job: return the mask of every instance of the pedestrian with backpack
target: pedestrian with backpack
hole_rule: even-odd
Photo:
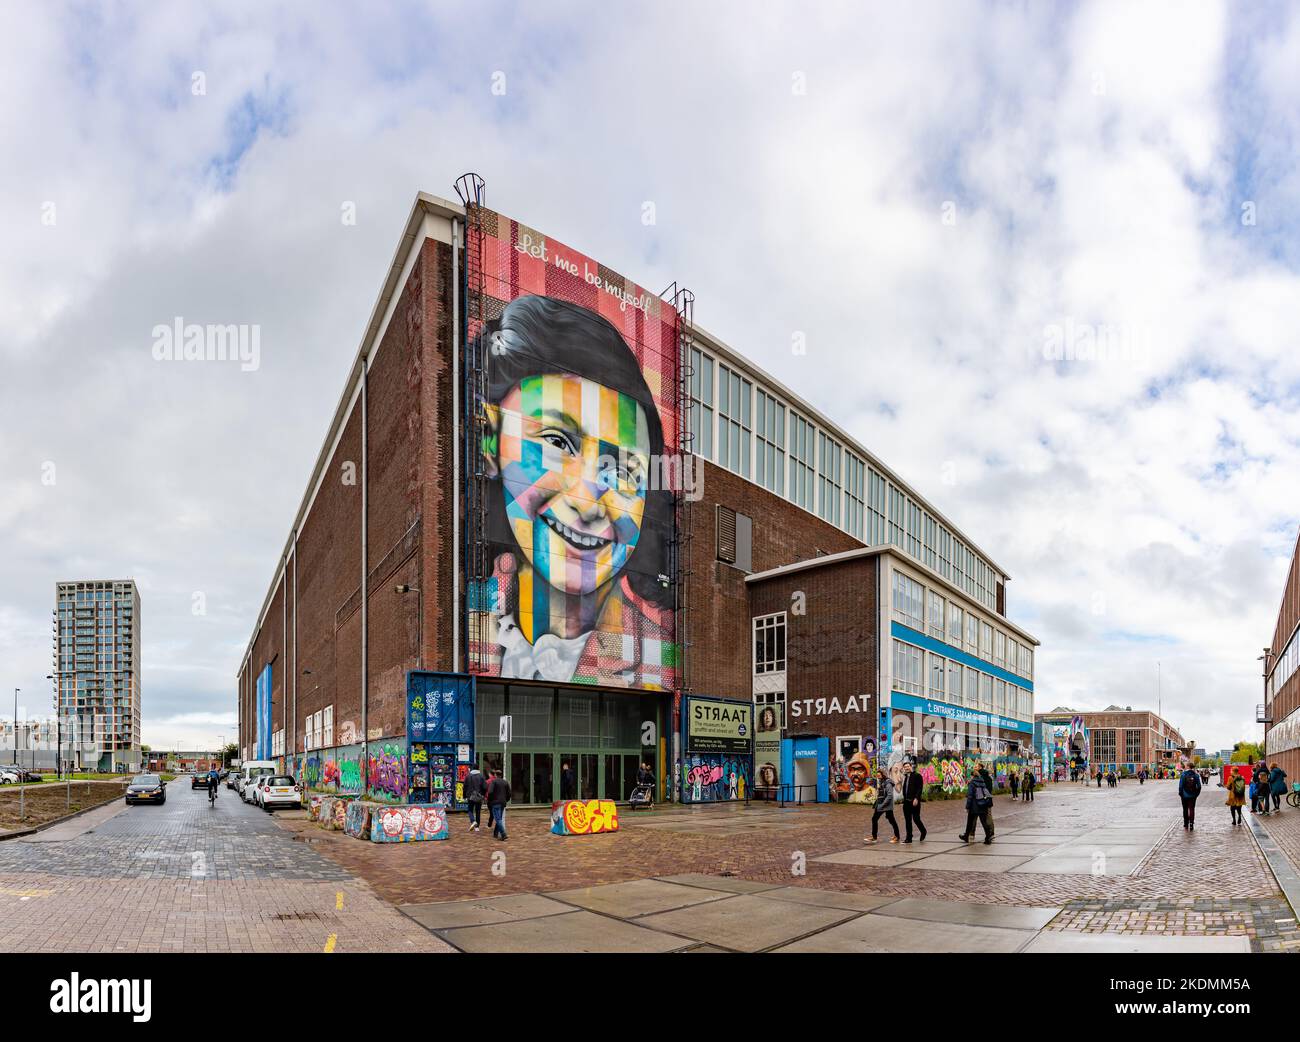
[[[977,819],[983,828],[986,845],[991,844],[993,839],[993,830],[990,819],[990,813],[993,802],[992,791],[987,781],[987,774],[981,769],[973,773],[967,787],[966,807],[967,819],[965,830],[958,836],[964,844],[973,836]]]
[[[1184,829],[1190,831],[1194,830],[1195,809],[1196,801],[1201,791],[1201,778],[1197,771],[1189,767],[1182,772],[1179,782],[1178,791],[1183,807]]]
[[[507,837],[504,819],[505,808],[511,797],[510,787],[507,781],[496,770],[489,770],[490,779],[487,790],[487,801],[493,824],[493,837],[502,841],[506,841]]]
[[[1240,774],[1232,774],[1227,787],[1228,791],[1226,803],[1230,810],[1232,825],[1242,825],[1242,808],[1245,802],[1246,790],[1246,784]]]
[[[468,815],[470,822],[469,831],[474,832],[480,831],[482,809],[487,789],[487,780],[478,766],[474,765],[467,776],[464,788],[464,795],[468,808]]]

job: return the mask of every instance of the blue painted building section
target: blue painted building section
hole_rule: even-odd
[[[917,712],[924,714],[978,725],[991,729],[1002,728],[1024,733],[1032,736],[1034,726],[1028,722],[982,711],[953,705],[894,691],[891,695],[891,706],[894,710]]]
[[[783,798],[790,800],[801,798],[810,802],[815,791],[815,801],[821,803],[829,802],[829,788],[830,738],[825,736],[809,736],[783,739],[781,745],[781,771]],[[814,786],[812,793],[806,787],[800,792],[795,786]]]
[[[272,666],[268,663],[259,675],[256,684],[257,714],[256,759],[268,760],[272,758],[271,723],[272,676]]]

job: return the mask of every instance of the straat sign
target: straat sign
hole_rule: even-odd
[[[689,699],[687,707],[687,752],[721,752],[737,754],[749,754],[752,749],[753,730],[752,703]]]

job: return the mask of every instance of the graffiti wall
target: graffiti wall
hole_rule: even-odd
[[[372,806],[367,802],[360,800],[352,800],[347,803],[344,821],[344,830],[346,834],[355,838],[370,839]]]
[[[362,745],[356,745],[313,751],[290,758],[287,767],[309,790],[326,793],[360,794],[362,790],[361,777]]]
[[[945,792],[954,793],[964,791],[972,774],[980,763],[984,763],[993,777],[996,787],[1007,787],[1011,772],[1022,774],[1026,769],[1026,760],[1018,757],[1001,757],[991,760],[983,759],[973,756],[941,756],[918,757],[917,768],[927,785],[939,784]],[[901,762],[889,767],[891,778],[897,785],[901,785],[902,777]]]
[[[467,250],[481,245],[485,320],[471,318],[466,341],[487,360],[486,432],[478,451],[489,479],[485,540],[494,575],[468,593],[474,622],[471,658],[482,675],[670,690],[677,684],[677,656],[673,612],[675,579],[669,555],[678,459],[676,390],[679,316],[669,303],[553,239],[495,213],[480,210],[481,225],[468,230]]]
[[[373,807],[371,814],[371,825],[369,837],[372,841],[392,843],[446,840],[450,835],[445,808],[408,805],[392,807]]]
[[[409,788],[409,776],[406,744],[396,739],[369,744],[368,788],[367,798],[384,802],[404,802]]]
[[[682,765],[683,777],[683,800],[687,802],[714,802],[747,799],[747,794],[752,795],[752,757],[731,757],[709,754],[691,753],[686,756]]]
[[[551,820],[551,832],[558,835],[589,835],[617,831],[619,827],[616,804],[611,800],[565,800],[553,804]]]

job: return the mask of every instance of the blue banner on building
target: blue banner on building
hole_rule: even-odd
[[[272,665],[267,664],[257,679],[256,693],[257,699],[257,722],[256,759],[270,759],[272,750],[271,731]]]

